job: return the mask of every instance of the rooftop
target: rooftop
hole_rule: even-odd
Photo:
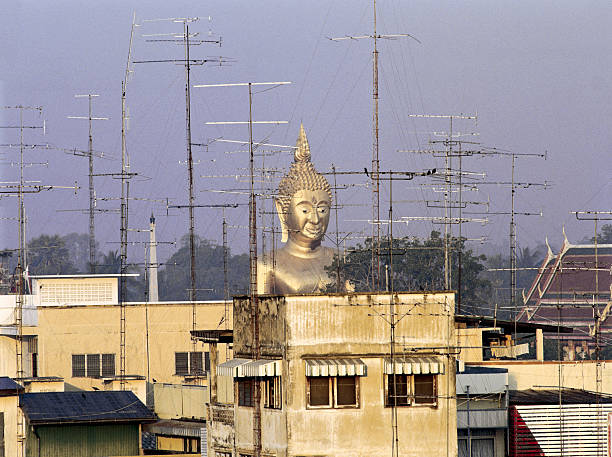
[[[20,399],[20,406],[31,424],[89,423],[114,422],[150,422],[155,420],[156,416],[130,391],[73,391],[69,392],[50,392],[21,394]]]

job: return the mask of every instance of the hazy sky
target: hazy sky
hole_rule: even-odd
[[[410,114],[478,114],[478,123],[456,121],[454,131],[480,134],[460,139],[518,153],[548,154],[546,159],[525,157],[516,161],[516,180],[549,184],[546,189],[530,188],[517,190],[516,212],[543,212],[543,216],[517,216],[520,246],[532,246],[548,239],[559,246],[563,225],[570,241],[577,242],[594,231],[592,222],[577,222],[571,210],[611,210],[612,28],[612,3],[600,1],[432,1],[378,0],[378,29],[381,34],[410,33],[422,43],[408,38],[380,41],[380,168],[417,171],[443,167],[443,159],[400,151],[435,147],[428,141],[442,139],[433,132],[448,132],[448,120],[411,118]],[[201,17],[190,29],[206,39],[222,37],[222,46],[207,44],[192,47],[192,58],[227,57],[233,64],[196,66],[191,73],[192,84],[277,81],[290,81],[294,84],[255,94],[253,110],[255,120],[289,120],[289,125],[255,127],[255,139],[280,144],[294,144],[302,121],[309,137],[315,167],[328,172],[333,162],[339,171],[370,169],[372,137],[372,40],[329,41],[327,37],[372,34],[371,1],[137,1],[15,0],[0,3],[1,57],[0,106],[43,106],[43,118],[26,115],[28,125],[46,120],[47,136],[26,130],[26,143],[48,143],[57,148],[87,148],[87,121],[66,118],[87,113],[87,100],[74,98],[74,94],[97,93],[93,115],[111,118],[94,124],[94,149],[106,153],[94,162],[97,174],[120,171],[121,84],[126,66],[132,15],[137,14],[132,60],[181,59],[184,51],[179,44],[146,41],[142,34],[182,32],[182,25],[170,22],[149,23],[142,20],[173,17]],[[133,172],[139,174],[131,183],[130,228],[145,229],[152,211],[158,216],[158,241],[175,241],[188,230],[187,212],[165,207],[187,202],[184,67],[168,63],[134,64],[126,95],[131,117],[127,143]],[[53,190],[27,197],[28,238],[44,233],[88,232],[88,215],[74,210],[88,208],[87,160],[56,149],[26,151],[26,162],[48,162],[47,166],[26,167],[26,179],[52,185],[71,185],[77,180],[80,191]],[[248,157],[243,146],[217,142],[207,147],[194,147],[197,204],[229,202],[246,203],[246,195],[214,192],[210,190],[244,191]],[[247,121],[248,103],[246,88],[192,88],[192,126],[194,143],[209,143],[214,138],[246,140],[247,126],[208,126],[209,121]],[[371,199],[365,176],[337,179],[348,188],[339,190],[339,231],[351,233],[349,240],[370,233]],[[443,214],[434,201],[443,198],[430,178],[394,183],[394,220],[407,216],[433,217]],[[489,204],[467,207],[465,212],[509,212],[510,188],[502,185],[477,184],[478,191],[465,191],[462,199]],[[487,245],[508,245],[509,215],[469,215],[488,219],[488,224],[465,223],[461,232],[469,238],[487,237]],[[467,172],[486,173],[485,182],[509,182],[512,164],[508,157],[464,157],[462,165]],[[96,215],[97,237],[104,252],[119,246],[119,215],[108,211]],[[233,251],[246,252],[247,208],[226,210]],[[197,234],[221,242],[220,209],[197,209]],[[97,208],[117,209],[120,181],[107,177],[96,177]],[[17,180],[18,149],[1,148],[0,165],[4,182]],[[394,235],[424,235],[440,225],[416,221],[393,224]],[[267,149],[264,166],[273,170],[286,170],[291,154]],[[1,219],[1,247],[15,247],[17,228],[15,220]],[[135,262],[143,255],[147,233],[130,232],[130,255]],[[17,216],[16,198],[0,198],[1,218]],[[0,128],[0,143],[18,143],[18,130]],[[4,109],[0,115],[0,125],[17,125],[18,112]],[[380,214],[387,218],[389,185],[383,182]],[[174,247],[160,247],[162,259]],[[269,185],[275,187],[280,176],[276,174]],[[260,206],[271,212],[270,200]]]

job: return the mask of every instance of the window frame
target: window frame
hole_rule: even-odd
[[[100,378],[101,368],[101,354],[86,354],[86,377],[89,378],[96,379]]]
[[[238,406],[243,407],[254,407],[255,399],[255,382],[257,382],[255,378],[236,378],[237,380],[235,383],[236,387],[235,398]],[[246,398],[246,391],[244,387],[248,385],[250,386],[250,392]]]
[[[174,362],[175,370],[174,375],[186,377],[193,376],[205,376],[210,370],[210,355],[208,351],[175,351],[175,364]],[[177,358],[181,353],[181,357],[186,357],[186,365],[182,364],[181,367],[186,366],[186,370],[178,370],[179,367]]]
[[[85,378],[98,379],[108,377],[115,377],[115,353],[93,353],[91,354],[72,354],[71,363],[71,370],[72,378]],[[104,371],[104,360],[108,360],[112,355],[113,373],[111,376],[108,371]],[[82,358],[82,364],[82,368],[75,363],[76,358]]]
[[[86,368],[86,354],[72,354],[72,359],[71,357],[72,363],[71,367],[72,369],[72,378],[85,378],[87,373]],[[75,363],[75,361],[78,357],[79,362]],[[82,375],[80,374],[81,365],[82,367]],[[80,361],[82,356],[82,364]],[[77,373],[77,369],[79,370]]]
[[[306,376],[306,409],[359,409],[361,404],[360,397],[360,376],[354,375],[356,376]],[[311,405],[311,382],[315,379],[328,379],[328,403],[324,405]],[[338,378],[353,378],[354,380],[355,404],[338,404]]]
[[[264,408],[271,409],[282,409],[282,384],[280,376],[276,376],[272,377],[267,377],[263,378],[263,390],[262,401]],[[272,389],[273,394],[270,395]]]
[[[396,406],[399,407],[438,407],[438,374],[394,374],[385,374],[384,383],[384,403],[387,408]],[[406,377],[407,394],[406,395],[407,399],[406,403],[398,403],[394,405],[390,396],[390,383],[392,376]],[[415,386],[417,377],[431,377],[433,390],[430,402],[425,402],[417,401],[416,396],[416,390]]]

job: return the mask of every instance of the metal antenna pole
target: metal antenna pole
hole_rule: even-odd
[[[189,42],[189,27],[186,20],[184,24],[185,50],[185,65],[186,83],[185,87],[186,105],[186,137],[187,145],[188,167],[189,203],[189,237],[190,259],[190,283],[191,287],[190,294],[190,299],[192,302],[192,330],[196,330],[197,323],[195,302],[197,298],[196,280],[195,257],[194,210],[193,212],[194,196],[193,163],[191,132],[190,97],[190,65]],[[194,345],[196,344],[196,340],[194,340]]]
[[[450,290],[450,279],[451,275],[450,268],[450,257],[449,253],[450,247],[450,220],[451,214],[449,214],[450,208],[450,202],[452,187],[451,169],[452,141],[453,116],[449,116],[450,128],[445,157],[445,177],[446,189],[444,203],[445,224],[444,225],[444,274],[445,290]]]
[[[120,292],[119,296],[120,310],[120,390],[125,390],[126,386],[125,375],[126,377],[126,296],[127,288],[125,275],[127,271],[128,225],[128,212],[130,167],[126,144],[127,124],[128,118],[126,104],[126,94],[128,78],[130,71],[131,54],[135,24],[135,14],[134,16],[131,31],[124,81],[122,81],[122,87],[121,108],[122,112],[121,133],[121,161],[122,165],[121,172],[120,235]]]
[[[374,46],[373,55],[373,140],[372,163],[373,197],[373,213],[372,217],[373,221],[372,232],[372,291],[378,291],[380,288],[380,190],[379,169],[380,165],[379,158],[379,103],[378,70],[377,28],[376,4],[376,0],[373,0],[373,24],[374,28],[373,41]]]
[[[340,266],[339,243],[338,213],[339,204],[337,196],[337,188],[336,169],[334,164],[332,164],[332,169],[334,181],[334,190],[335,212],[335,217],[336,247],[336,291],[338,294],[341,290]]]
[[[510,237],[510,288],[511,294],[510,301],[510,305],[514,315],[516,321],[516,311],[515,307],[516,297],[517,267],[516,244],[515,208],[515,195],[516,191],[515,186],[515,160],[516,156],[512,154],[511,177],[511,213],[509,237]]]
[[[92,120],[108,120],[108,117],[93,117],[92,110],[92,98],[100,96],[97,94],[85,94],[83,95],[75,95],[75,98],[88,98],[88,116],[68,116],[69,119],[84,119],[88,120],[88,151],[84,156],[88,157],[89,167],[89,269],[89,273],[95,273],[96,267],[96,252],[95,229],[95,200],[94,175],[94,156],[93,145]]]
[[[42,190],[50,190],[55,186],[47,186],[27,184],[24,178],[24,154],[27,148],[49,147],[48,145],[24,144],[24,135],[25,129],[42,129],[45,133],[45,123],[41,126],[35,125],[24,125],[24,110],[38,111],[39,115],[43,112],[41,107],[32,107],[19,105],[4,108],[19,110],[19,124],[14,126],[2,126],[3,129],[19,129],[19,180],[17,184],[11,184],[0,186],[8,189],[0,193],[17,194],[18,200],[18,254],[17,265],[15,269],[16,291],[15,316],[15,325],[16,329],[15,340],[15,377],[20,382],[25,376],[23,356],[23,310],[25,303],[26,287],[24,275],[27,271],[26,246],[26,221],[24,197],[26,193],[36,193]],[[23,457],[25,453],[25,419],[19,405],[19,400],[17,397],[16,430],[16,436],[18,457]],[[15,145],[2,145],[10,147],[15,147]]]
[[[256,215],[256,198],[254,188],[254,168],[253,133],[252,100],[252,84],[248,83],[249,99],[249,147],[250,181],[249,230],[249,250],[250,272],[250,297],[252,310],[253,332],[253,358],[256,360],[260,358],[259,335],[259,317],[257,287],[257,238]],[[254,384],[254,404],[253,427],[254,453],[254,457],[260,457],[262,448],[261,437],[261,385],[257,380]]]
[[[353,36],[348,36],[337,38],[329,38],[333,41],[349,40],[370,38],[374,40],[373,47],[373,119],[372,131],[373,135],[372,162],[371,177],[373,186],[372,195],[372,234],[371,247],[372,251],[371,262],[372,277],[371,286],[372,291],[380,290],[380,184],[379,173],[380,169],[379,152],[379,95],[378,72],[378,52],[377,43],[378,39],[394,39],[404,37],[411,38],[420,43],[421,42],[410,34],[391,34],[379,35],[377,31],[377,23],[376,0],[373,0],[373,35]]]
[[[259,83],[248,82],[240,83],[197,85],[193,87],[209,87],[248,86],[249,117],[248,121],[205,122],[209,125],[220,125],[225,124],[236,125],[248,123],[249,133],[249,261],[249,294],[251,310],[251,318],[253,334],[252,359],[257,360],[261,357],[259,332],[259,319],[257,277],[257,210],[254,178],[255,176],[253,130],[253,124],[284,124],[288,121],[254,121],[252,108],[253,102],[253,86],[260,85],[271,85],[275,86],[289,84],[291,82],[267,82]],[[260,457],[262,449],[261,402],[261,381],[256,377],[253,387],[253,398],[254,402],[253,417],[253,431],[254,457]]]

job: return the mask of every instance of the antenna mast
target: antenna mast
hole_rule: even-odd
[[[376,0],[373,0],[373,34],[361,36],[348,36],[336,38],[330,38],[330,40],[335,41],[359,39],[369,38],[373,39],[373,90],[372,94],[373,102],[373,121],[372,125],[373,139],[371,172],[372,188],[372,233],[371,248],[372,252],[371,261],[371,290],[376,291],[380,290],[380,189],[379,131],[379,95],[378,72],[378,52],[377,43],[378,39],[393,39],[403,37],[410,37],[421,43],[410,34],[379,35],[377,31],[377,23]]]
[[[128,220],[129,180],[132,175],[130,171],[129,157],[126,146],[126,137],[128,126],[128,118],[126,104],[126,94],[128,78],[132,70],[130,68],[132,47],[135,24],[135,13],[131,29],[127,61],[124,79],[122,82],[122,87],[121,108],[122,112],[121,127],[121,148],[122,152],[121,159],[121,193],[120,216],[120,290],[119,298],[120,306],[120,389],[125,391],[126,361],[126,285],[125,273],[127,272]]]
[[[89,269],[90,273],[95,273],[96,263],[95,221],[94,219],[95,209],[94,169],[94,158],[92,128],[92,120],[108,120],[108,117],[93,117],[92,112],[92,97],[97,97],[100,95],[94,94],[85,94],[83,95],[75,95],[75,98],[82,98],[87,97],[89,109],[87,117],[81,116],[68,116],[69,119],[84,119],[89,120],[88,151],[84,156],[88,157],[89,165]]]

